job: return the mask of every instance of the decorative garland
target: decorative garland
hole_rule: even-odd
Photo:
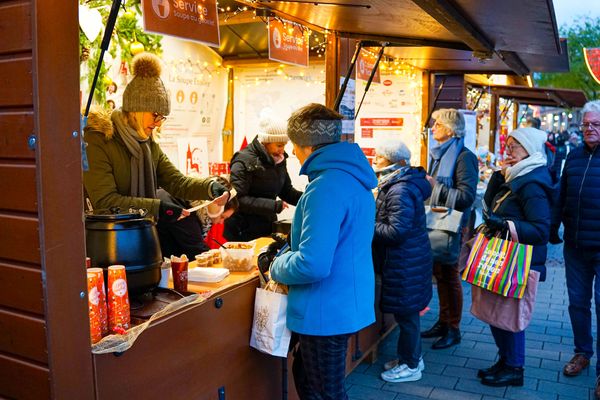
[[[150,52],[162,56],[161,36],[148,34],[137,24],[141,19],[141,9],[140,0],[124,0],[117,19],[108,51],[114,59],[119,55],[122,62],[126,64],[129,71],[132,58],[137,54],[144,51]],[[86,80],[91,88],[101,49],[102,38],[112,3],[112,0],[79,0],[80,4],[98,11],[102,17],[102,32],[91,42],[81,28],[79,32],[80,54],[80,63],[85,65],[87,69],[82,71],[82,79]],[[108,107],[106,100],[107,89],[113,82],[107,73],[109,68],[103,62],[94,92],[93,102],[104,107]]]

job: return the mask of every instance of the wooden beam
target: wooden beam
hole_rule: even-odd
[[[518,75],[524,76],[529,74],[530,72],[529,68],[525,65],[516,52],[508,51],[497,51],[496,53],[508,67],[512,70]]]
[[[426,120],[428,116],[430,107],[431,84],[432,74],[428,71],[423,71],[422,76],[422,96],[421,119],[421,124],[420,128],[421,136],[420,141],[421,145],[420,158],[420,166],[427,168],[428,152],[428,135],[425,126],[428,122]]]
[[[374,41],[374,44],[365,43],[365,47],[374,46],[380,46],[380,42],[387,42],[391,43],[387,47],[434,47],[468,51],[472,49],[464,43],[412,38],[407,38],[388,36],[347,32],[340,32],[340,36],[353,39]]]
[[[223,145],[222,154],[222,161],[230,161],[234,152],[234,68],[227,68],[228,73],[227,94],[227,98],[225,119],[221,137]]]
[[[494,45],[472,22],[468,20],[463,11],[447,0],[411,0],[418,6],[448,30],[459,38],[473,50],[490,53],[494,51]]]
[[[340,78],[341,74],[340,67],[340,38],[338,34],[334,32],[328,36],[325,58],[326,81],[325,86],[325,105],[328,107],[333,109],[340,85]]]
[[[498,112],[499,96],[496,94],[492,94],[490,104],[490,121],[489,144],[489,151],[495,155],[495,149],[496,133],[498,125]]]
[[[229,13],[219,13],[219,26],[234,25],[244,24],[251,23],[262,23],[262,20],[258,17],[256,15],[254,10],[246,10],[238,13],[234,15],[233,12]]]

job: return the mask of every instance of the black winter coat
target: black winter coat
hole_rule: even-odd
[[[456,210],[463,212],[470,210],[476,197],[477,184],[479,180],[478,163],[477,157],[468,148],[464,147],[459,154],[457,158],[456,165],[453,176],[454,188],[449,188],[437,181],[435,185],[442,185],[439,198],[438,204],[445,205],[449,193],[449,189],[453,189],[457,190],[457,197],[455,207]],[[433,171],[428,172],[433,178],[437,177],[438,167]],[[464,215],[468,218],[468,212]]]
[[[381,187],[376,200],[377,209],[373,251],[375,269],[382,274],[382,290],[380,306],[382,311],[387,313],[408,314],[420,311],[426,307],[432,296],[432,259],[431,248],[426,226],[424,200],[431,195],[431,187],[425,177],[425,171],[421,168],[412,168],[392,178]]]
[[[269,236],[272,231],[272,223],[277,220],[277,213],[281,212],[282,202],[277,200],[277,196],[289,204],[296,205],[302,193],[292,187],[291,180],[287,171],[286,159],[277,165],[256,137],[247,147],[234,154],[231,163],[231,183],[237,192],[240,205],[239,210],[230,218],[225,221],[224,236],[231,241],[249,241],[260,237]]]
[[[596,250],[600,250],[600,154],[599,145],[592,151],[586,144],[573,150],[568,154],[560,181],[560,195],[557,206],[557,211],[564,226],[564,240],[566,244],[575,247]]]
[[[518,177],[507,183],[500,171],[495,172],[490,179],[484,198],[485,204],[489,211],[502,217],[506,220],[514,221],[519,243],[533,245],[531,269],[541,272],[540,281],[544,281],[546,276],[546,269],[545,265],[547,253],[547,244],[549,239],[552,199],[554,190],[547,166],[541,166],[522,176]],[[498,207],[495,212],[493,210],[500,200]],[[503,236],[507,232],[501,232]]]
[[[161,219],[158,220],[157,227],[161,250],[163,257],[170,257],[171,255],[180,256],[185,253],[189,260],[194,260],[194,256],[210,249],[204,241],[203,225],[195,213],[176,222],[165,222]],[[191,204],[187,201],[175,198],[165,191],[160,188],[157,192],[158,198],[162,201],[173,203],[185,209],[190,208]]]

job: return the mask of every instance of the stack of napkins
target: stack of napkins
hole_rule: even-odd
[[[188,280],[196,282],[219,282],[229,275],[230,271],[225,268],[214,268],[201,267],[197,268],[192,268],[188,270]]]

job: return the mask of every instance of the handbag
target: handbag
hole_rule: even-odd
[[[503,296],[520,299],[524,296],[530,269],[533,246],[514,242],[507,239],[496,237],[488,238],[482,233],[478,233],[468,258],[465,270],[462,275],[463,280],[473,285]]]
[[[457,262],[460,253],[461,243],[461,236],[460,232],[463,213],[454,209],[458,192],[454,189],[450,189],[447,197],[445,206],[437,205],[442,185],[436,184],[433,190],[430,205],[425,206],[426,222],[434,261],[446,264],[453,264]]]
[[[512,332],[519,332],[525,330],[532,319],[535,300],[540,273],[537,271],[531,271],[528,277],[524,296],[520,299],[505,297],[476,286],[471,287],[472,304],[471,305],[471,314],[480,320],[500,329]]]
[[[250,346],[264,353],[280,357],[287,357],[291,336],[291,332],[286,325],[287,299],[287,292],[284,285],[280,285],[271,280],[264,288],[256,288],[253,323],[250,341]]]

